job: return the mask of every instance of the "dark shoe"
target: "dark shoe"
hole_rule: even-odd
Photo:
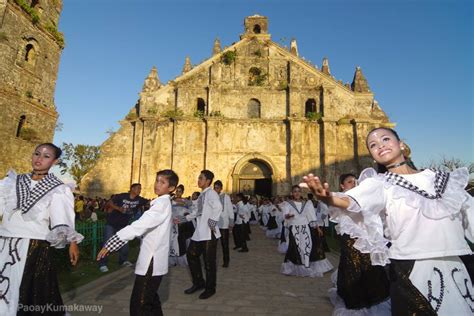
[[[238,246],[237,246],[232,249],[235,250],[242,248]]]
[[[223,263],[222,267],[226,268],[229,267],[229,263],[227,262],[228,263]]]
[[[202,289],[204,289],[205,286],[203,285],[193,285],[193,286],[189,288],[184,291],[185,294],[191,294]]]
[[[238,250],[238,252],[249,252],[249,250],[247,249],[242,249]]]
[[[199,299],[206,299],[214,295],[217,292],[214,290],[205,290],[204,292],[199,295]]]

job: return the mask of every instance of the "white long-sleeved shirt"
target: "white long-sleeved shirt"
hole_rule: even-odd
[[[202,214],[198,208],[200,203],[198,202],[194,209],[192,213],[186,216],[186,219],[189,221],[195,218],[196,222],[195,232],[191,238],[191,240],[196,241],[204,241],[211,240],[211,233],[210,220],[216,224],[219,220],[220,216],[222,212],[222,205],[220,201],[219,196],[211,187],[208,187],[201,192],[198,200],[202,198]],[[219,239],[221,235],[219,230],[216,226],[214,229],[214,236]]]
[[[233,206],[229,195],[222,192],[219,196],[222,204],[223,204],[223,210],[221,214],[219,219],[218,226],[221,229],[228,229],[229,225],[233,225],[234,221],[234,215]]]
[[[250,218],[250,210],[248,204],[246,205],[241,201],[239,201],[236,205],[236,213],[237,215],[235,224],[238,225],[240,225],[244,223],[248,223],[248,222]]]
[[[117,232],[116,236],[124,243],[133,239],[139,236],[143,236],[141,244],[138,258],[136,263],[135,274],[140,275],[146,275],[151,260],[153,257],[153,276],[163,275],[168,272],[168,258],[170,241],[171,217],[171,207],[170,196],[166,194],[155,199],[150,203],[151,207],[136,221]]]

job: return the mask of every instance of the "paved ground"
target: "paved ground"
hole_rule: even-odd
[[[231,249],[231,260],[229,268],[221,268],[220,244],[218,254],[217,294],[206,300],[197,299],[200,292],[190,295],[185,295],[182,291],[191,285],[190,276],[187,267],[170,267],[169,274],[165,276],[160,287],[159,292],[165,315],[184,315],[188,316],[215,315],[331,315],[332,306],[327,296],[327,289],[331,287],[330,277],[331,271],[322,278],[306,278],[283,276],[279,271],[284,256],[277,252],[277,241],[268,239],[264,235],[262,230],[256,226],[252,226],[252,240],[248,243],[250,252],[246,253],[239,253]],[[129,308],[129,300],[133,285],[134,277],[133,269],[127,268],[122,268],[63,296],[66,304],[97,305],[102,307],[102,315],[127,315]],[[337,266],[338,258],[337,254],[329,253],[327,255],[332,264]],[[97,313],[77,312],[72,312],[71,315],[97,315]]]

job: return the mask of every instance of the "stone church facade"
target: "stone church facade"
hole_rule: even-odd
[[[374,99],[360,68],[356,68],[352,84],[343,84],[331,75],[328,59],[324,59],[321,69],[299,57],[296,40],[292,40],[290,48],[285,48],[272,41],[268,29],[268,18],[254,14],[244,19],[245,29],[238,42],[222,49],[219,40],[215,41],[211,57],[198,65],[192,66],[189,58],[186,59],[182,74],[165,85],[160,82],[157,69],[153,67],[145,82],[138,102],[120,123],[120,129],[101,145],[101,157],[95,166],[83,179],[80,190],[91,195],[106,195],[128,190],[131,183],[141,182],[143,195],[151,197],[157,170],[172,168],[177,172],[186,189],[185,196],[197,190],[197,177],[202,169],[210,169],[223,182],[225,191],[275,195],[288,194],[292,184],[299,183],[303,175],[313,172],[321,175],[331,183],[335,183],[340,174],[346,172],[358,172],[371,163],[365,145],[365,135],[372,127],[393,125]]]
[[[0,0],[0,116],[2,123],[0,127],[0,174],[4,175],[11,167],[18,172],[25,172],[31,170],[31,154],[35,146],[39,143],[52,141],[58,116],[54,100],[54,94],[60,57],[64,44],[63,34],[58,32],[57,27],[62,7],[62,0],[26,0],[22,1],[8,0]]]

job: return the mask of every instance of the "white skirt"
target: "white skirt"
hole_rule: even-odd
[[[18,238],[0,237],[0,315],[5,316],[16,315],[18,310],[19,292],[29,246],[30,239],[26,238]]]
[[[460,258],[454,257],[447,257],[431,259],[416,260],[409,277],[411,282],[421,293],[426,298],[438,315],[447,315],[451,316],[458,315],[474,315],[474,290],[467,270]]]

